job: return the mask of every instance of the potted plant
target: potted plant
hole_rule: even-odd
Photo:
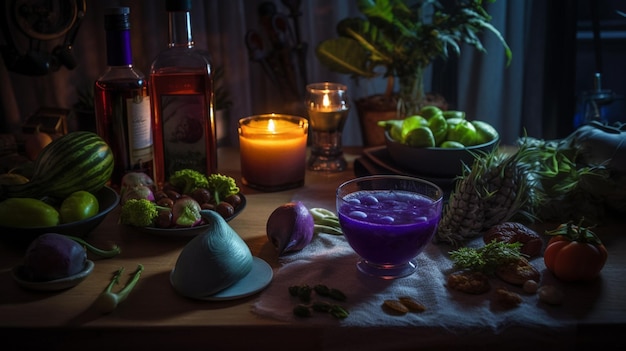
[[[512,57],[511,50],[498,30],[490,24],[491,18],[482,5],[482,0],[455,0],[450,6],[444,6],[437,0],[357,0],[359,10],[364,16],[347,18],[340,21],[337,26],[338,37],[322,41],[316,48],[316,55],[321,64],[336,72],[350,75],[354,78],[373,78],[379,76],[387,79],[387,87],[384,94],[362,98],[356,101],[365,143],[370,145],[383,143],[379,141],[368,141],[365,132],[380,119],[388,119],[392,116],[402,117],[416,114],[424,104],[425,100],[423,77],[425,69],[437,58],[446,58],[452,53],[460,54],[462,43],[467,43],[481,51],[485,51],[477,34],[485,30],[494,33],[503,45],[509,63]],[[374,118],[363,116],[366,107],[386,112],[380,118]],[[396,79],[398,83],[399,91],[394,91]],[[369,124],[364,124],[364,120],[368,120]]]

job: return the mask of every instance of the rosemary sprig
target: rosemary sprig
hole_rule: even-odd
[[[482,247],[478,248],[462,247],[456,250],[449,252],[450,256],[456,267],[463,269],[469,269],[482,272],[488,274],[493,274],[498,267],[510,262],[516,261],[526,256],[520,252],[522,244],[518,242],[510,243],[494,240]]]

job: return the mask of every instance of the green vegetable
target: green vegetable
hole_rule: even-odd
[[[117,293],[112,292],[113,286],[119,283],[120,278],[124,270],[124,266],[117,270],[112,279],[103,292],[99,296],[95,303],[96,308],[103,314],[111,313],[118,305],[126,299],[139,280],[140,276],[144,269],[143,265],[139,264],[131,279],[124,288]]]
[[[120,223],[133,226],[142,227],[152,226],[159,213],[160,210],[171,210],[170,208],[157,205],[157,204],[146,199],[130,199],[122,205],[120,213]]]
[[[312,214],[314,222],[314,233],[317,234],[323,233],[337,235],[342,235],[343,233],[337,216],[332,211],[322,208],[312,208],[308,210]]]
[[[230,195],[238,194],[240,190],[236,184],[236,180],[231,177],[225,175],[219,174],[212,174],[207,177],[208,183],[208,188],[212,193],[216,204],[218,204],[224,199]]]
[[[75,191],[83,190],[94,193],[101,189],[111,177],[114,164],[113,154],[108,144],[101,138],[93,132],[81,131],[75,131],[67,134],[53,141],[43,149],[34,163],[34,170],[29,182],[24,184],[11,185],[3,186],[0,192],[0,197],[23,197],[40,198],[47,196],[63,200]]]
[[[293,308],[293,314],[299,317],[308,317],[312,316],[312,311],[319,312],[328,313],[335,318],[342,319],[348,317],[349,313],[344,307],[324,301],[320,301],[318,300],[312,301],[312,293],[315,292],[318,296],[330,298],[339,301],[345,301],[347,298],[343,292],[335,288],[330,288],[322,284],[317,284],[312,288],[306,284],[298,285],[289,286],[288,289],[290,295],[299,299],[300,303]]]
[[[537,150],[538,155],[531,164],[531,171],[538,175],[534,191],[539,194],[542,201],[538,203],[537,217],[544,221],[566,222],[572,219],[576,220],[584,217],[593,223],[602,224],[611,213],[626,213],[626,124],[615,123],[615,126],[604,125],[599,122],[592,122],[580,127],[564,139],[548,140],[526,137],[520,139],[520,143],[524,143]]]
[[[172,220],[177,226],[184,227],[192,227],[201,223],[202,221],[202,217],[200,213],[201,208],[197,201],[188,196],[184,196],[176,200],[172,208]]]
[[[169,183],[180,190],[182,194],[188,194],[198,188],[209,188],[209,182],[205,175],[195,170],[189,169],[183,169],[177,171],[169,177]]]
[[[82,239],[74,236],[64,235],[68,238],[78,243],[83,246],[89,251],[101,257],[106,258],[111,258],[121,253],[121,249],[115,244],[112,249],[108,250],[101,249],[94,246]]]
[[[520,242],[510,243],[495,240],[479,248],[462,247],[449,253],[450,257],[458,268],[474,270],[489,274],[494,273],[497,267],[512,261],[516,261],[525,256],[520,250],[522,245]]]
[[[61,223],[68,223],[80,221],[95,216],[99,211],[99,203],[97,198],[89,192],[81,190],[73,193],[68,197],[64,199],[60,207],[59,211],[61,218]]]
[[[49,227],[58,225],[60,222],[60,216],[58,211],[52,206],[40,200],[32,198],[21,198],[8,198],[0,203],[0,225],[8,227],[28,228],[29,227]]]

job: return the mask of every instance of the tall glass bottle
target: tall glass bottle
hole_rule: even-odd
[[[129,171],[142,171],[154,178],[153,151],[153,142],[151,124],[150,99],[148,95],[147,82],[143,73],[133,67],[130,34],[130,9],[126,7],[107,9],[105,16],[105,23],[107,50],[107,70],[95,81],[95,105],[97,133],[107,142],[113,151],[115,164],[111,184],[114,188],[118,188],[124,174]]]
[[[213,98],[212,68],[207,54],[197,49],[194,45],[190,16],[191,0],[166,0],[166,7],[169,17],[169,41],[168,48],[158,54],[151,66],[150,79],[150,90],[155,157],[155,179],[158,186],[162,186],[174,171],[187,168],[193,169],[208,175],[217,171],[217,150]]]

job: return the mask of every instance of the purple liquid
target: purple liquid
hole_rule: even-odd
[[[381,265],[391,265],[404,264],[418,255],[431,240],[437,228],[441,212],[441,201],[436,202],[429,198],[411,192],[381,190],[377,191],[359,191],[346,195],[340,203],[338,215],[342,229],[347,240],[356,253],[369,262]]]

